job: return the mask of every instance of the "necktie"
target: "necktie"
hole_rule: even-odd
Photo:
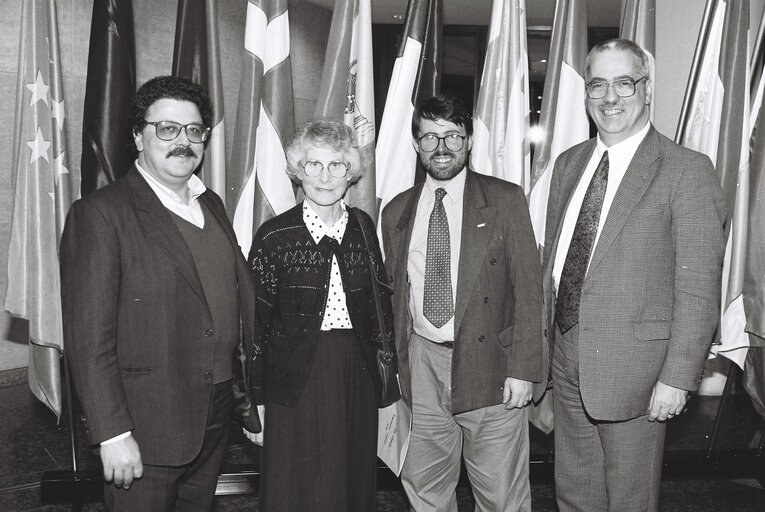
[[[582,286],[589,263],[598,227],[599,219],[607,186],[609,166],[608,153],[604,152],[585,194],[560,278],[556,303],[556,319],[561,332],[565,332],[578,323],[580,302]]]
[[[451,262],[450,239],[448,221],[443,203],[443,199],[446,194],[445,188],[438,188],[435,192],[435,203],[429,219],[424,285],[423,316],[436,327],[440,328],[453,316],[454,312],[450,266]]]

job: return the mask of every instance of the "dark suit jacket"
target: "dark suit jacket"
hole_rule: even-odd
[[[70,210],[61,243],[61,267],[65,347],[76,390],[85,415],[89,443],[96,444],[131,429],[139,445],[144,463],[159,465],[180,465],[191,461],[201,449],[213,383],[213,323],[192,255],[169,212],[134,166],[124,177],[76,202]],[[212,213],[205,222],[218,222],[227,234],[237,256],[237,274],[242,338],[251,342],[254,316],[254,286],[220,198],[209,190],[199,198]],[[232,360],[240,409],[247,411],[245,368],[248,358],[240,341]]]
[[[508,182],[468,171],[465,185],[461,248],[455,303],[455,340],[452,367],[452,410],[454,414],[501,403],[503,381],[509,377],[542,383],[546,378],[541,319],[542,293],[540,264],[525,197],[520,188]],[[418,184],[394,198],[385,208],[382,215],[382,230],[387,269],[394,288],[393,302],[395,335],[398,353],[401,391],[407,402],[411,404],[412,389],[408,352],[408,343],[412,327],[409,311],[408,253],[417,205],[424,185]],[[537,397],[544,387],[538,386]]]
[[[579,374],[581,394],[587,411],[596,420],[625,420],[645,414],[656,380],[687,391],[696,389],[720,313],[721,264],[724,251],[723,226],[725,215],[724,197],[711,163],[706,156],[677,145],[651,127],[632,159],[617,192],[594,250],[582,290],[579,318]],[[564,152],[556,161],[550,186],[544,254],[544,283],[549,334],[553,336],[555,295],[552,273],[563,217],[572,193],[595,148],[595,140],[591,139]]]

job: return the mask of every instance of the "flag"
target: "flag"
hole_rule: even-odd
[[[357,141],[363,155],[362,161],[365,166],[362,176],[347,192],[347,202],[366,211],[373,219],[377,218],[377,209],[374,153],[375,141],[374,85],[373,72],[371,18],[370,0],[336,0],[315,114],[319,117],[331,117],[344,120],[347,125],[355,129]]]
[[[553,166],[558,156],[568,148],[589,138],[589,125],[585,108],[584,72],[587,49],[587,6],[585,0],[558,0],[555,10],[539,125],[543,139],[536,145],[531,177],[531,191],[529,195],[529,209],[536,239],[539,246],[544,244],[547,203]]]
[[[656,94],[655,65],[655,32],[656,0],[624,0],[621,4],[620,31],[620,38],[631,40],[638,44],[647,54],[649,62],[649,78],[653,85],[652,99],[650,106],[650,120],[653,121],[654,109]]]
[[[286,173],[286,160],[284,149],[294,135],[294,110],[290,53],[288,0],[248,0],[237,119],[235,129],[232,155],[227,178],[227,195],[229,207],[233,210],[233,225],[243,254],[248,255],[255,231],[266,220],[287,210],[296,204],[291,180]]]
[[[726,229],[728,239],[723,266],[720,335],[720,343],[712,346],[712,353],[724,355],[743,367],[749,341],[744,329],[746,322],[742,295],[747,244],[749,187],[749,144],[750,132],[748,50],[749,7],[748,0],[709,0],[694,60],[698,63],[689,80],[682,117],[678,129],[677,140],[685,146],[704,153],[714,162],[726,199],[728,210]]]
[[[404,25],[404,31],[392,74],[382,118],[376,151],[376,188],[380,212],[391,199],[414,184],[417,161],[417,155],[413,147],[410,127],[415,104],[421,99],[436,94],[440,87],[440,65],[442,20],[442,0],[409,0]]]
[[[527,192],[530,190],[529,113],[528,56],[526,38],[526,15],[525,0],[494,0],[486,54],[474,125],[473,145],[471,153],[471,170],[501,178],[519,185]]]
[[[8,284],[4,306],[12,315],[29,320],[29,357],[28,380],[31,391],[60,418],[62,408],[60,364],[60,355],[63,345],[58,246],[66,214],[71,203],[70,182],[66,144],[66,123],[56,7],[56,0],[23,0],[14,129],[13,178],[15,190],[8,263]]]
[[[205,184],[225,200],[225,139],[223,89],[218,38],[217,7],[217,0],[179,0],[176,27],[172,71],[173,75],[187,78],[203,86],[209,93],[213,114],[210,138],[206,146],[202,172],[200,177]]]
[[[126,122],[135,91],[136,78],[132,2],[128,0],[97,0],[93,4],[83,121],[83,143],[81,165],[81,194],[85,195],[122,176],[133,165],[129,147],[129,129]]]

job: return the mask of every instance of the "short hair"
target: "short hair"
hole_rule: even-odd
[[[349,164],[348,174],[351,182],[357,181],[361,176],[365,167],[361,152],[353,129],[347,126],[343,121],[332,118],[318,118],[309,121],[299,126],[294,137],[285,150],[287,162],[287,173],[293,182],[300,183],[299,175],[301,170],[300,163],[305,157],[309,149],[314,148],[328,149],[342,154]]]
[[[650,72],[649,65],[649,60],[645,51],[635,42],[627,39],[615,38],[597,44],[591,49],[586,58],[585,77],[589,75],[590,71],[591,62],[595,54],[610,50],[621,50],[632,54],[637,61],[637,71],[639,75],[649,77]]]
[[[207,127],[211,127],[213,115],[212,106],[207,91],[200,85],[195,83],[188,79],[175,76],[157,76],[144,83],[137,91],[130,109],[128,120],[130,128],[131,147],[135,152],[134,142],[132,142],[132,135],[141,131],[146,125],[146,112],[153,104],[162,99],[172,99],[191,102],[196,105],[200,113],[203,124]]]
[[[472,136],[473,131],[472,116],[465,103],[461,98],[449,92],[447,92],[422,100],[418,105],[413,115],[411,128],[413,137],[418,138],[421,119],[435,120],[440,119],[453,123],[464,128],[468,136]]]

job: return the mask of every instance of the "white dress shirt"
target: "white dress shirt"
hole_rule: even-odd
[[[443,202],[449,226],[451,257],[450,266],[452,290],[452,296],[455,303],[461,245],[463,201],[467,170],[463,169],[457,176],[447,181],[435,180],[428,174],[418,202],[409,249],[407,267],[410,289],[410,298],[409,307],[413,322],[413,329],[419,335],[435,342],[454,341],[455,337],[454,326],[454,316],[438,329],[423,316],[424,282],[429,220],[435,201],[435,192],[437,188],[444,188],[446,192]]]
[[[330,280],[327,300],[322,323],[320,330],[325,331],[336,329],[351,329],[352,326],[348,310],[337,257],[333,255],[331,266]],[[332,238],[341,244],[347,225],[349,216],[345,204],[341,199],[342,216],[331,226],[327,226],[310,205],[308,201],[303,201],[303,220],[314,241],[318,244],[325,235]]]
[[[188,180],[189,198],[188,204],[183,202],[177,193],[176,193],[161,183],[152,175],[141,167],[136,160],[135,165],[140,174],[141,174],[166,208],[185,220],[193,224],[201,229],[204,227],[204,216],[198,198],[206,191],[206,187],[203,183],[196,175],[192,174]]]
[[[583,202],[586,191],[604,152],[608,151],[609,168],[607,186],[599,219],[597,232],[590,258],[590,262],[611,206],[620,184],[633,157],[638,147],[645,137],[651,125],[647,123],[637,134],[607,148],[598,135],[595,149],[574,191],[564,216],[553,268],[553,277],[557,294],[558,284],[569,248],[578,216]]]

